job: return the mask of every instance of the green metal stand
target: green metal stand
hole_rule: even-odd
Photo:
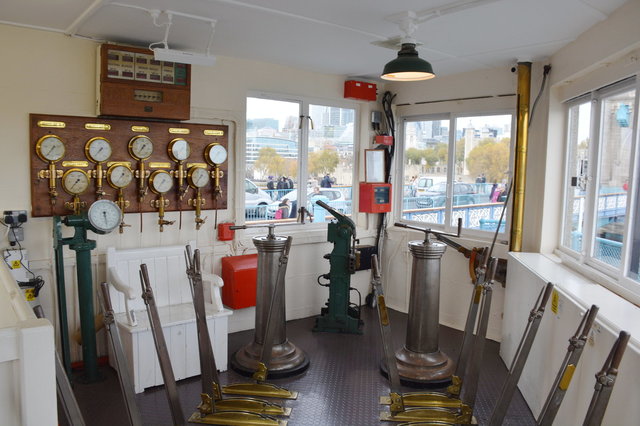
[[[350,283],[350,275],[355,273],[356,266],[355,245],[356,228],[354,222],[348,217],[335,210],[322,201],[316,203],[328,211],[338,220],[328,224],[328,241],[334,244],[333,251],[324,257],[330,260],[329,285],[329,299],[326,307],[321,309],[321,316],[317,318],[313,331],[343,333],[362,334],[360,327],[361,322],[357,310],[349,307]]]
[[[66,310],[66,297],[64,273],[64,262],[62,252],[64,245],[68,245],[70,249],[76,252],[76,266],[78,291],[79,313],[81,325],[82,348],[84,371],[79,380],[86,383],[93,383],[101,380],[102,378],[98,370],[96,340],[96,332],[94,322],[93,289],[91,265],[91,250],[96,247],[96,241],[87,239],[87,229],[100,234],[106,233],[96,229],[89,223],[86,213],[79,215],[72,215],[62,218],[58,216],[53,216],[53,232],[55,255],[57,287],[58,291],[60,327],[63,358],[65,369],[69,377],[71,371],[69,334]],[[61,231],[61,224],[75,228],[74,237],[62,238]]]

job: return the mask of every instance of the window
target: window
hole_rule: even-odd
[[[461,115],[443,115],[404,119],[402,128],[404,160],[401,175],[404,185],[401,211],[402,219],[407,220],[455,227],[460,217],[465,230],[495,231],[504,206],[510,162],[513,114]],[[500,229],[504,233],[506,217]]]
[[[591,266],[615,279],[624,286],[633,289],[628,279],[639,282],[638,270],[640,255],[640,222],[635,208],[631,191],[635,190],[632,177],[637,175],[638,163],[636,159],[637,125],[635,114],[638,100],[636,82],[632,79],[609,86],[567,103],[567,153],[565,171],[565,199],[561,240],[560,245],[565,252],[572,253],[579,263]]]
[[[330,217],[328,212],[315,204],[314,200],[322,200],[338,211],[350,215],[352,211],[352,188],[354,171],[355,109],[341,106],[307,102],[303,100],[247,97],[246,129],[245,216],[247,221],[279,220],[283,221],[295,219],[301,206],[305,206],[314,217],[314,222],[323,222]]]

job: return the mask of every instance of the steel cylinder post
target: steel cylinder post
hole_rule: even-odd
[[[95,318],[93,302],[93,288],[91,264],[91,250],[96,247],[95,241],[90,240],[86,240],[86,242],[70,244],[70,249],[76,251],[76,263],[79,309],[79,314],[81,325],[82,348],[84,372],[80,379],[87,383],[91,383],[101,380],[102,378],[98,370],[96,341]]]
[[[396,359],[400,376],[405,381],[417,383],[427,383],[446,382],[450,380],[454,369],[454,364],[450,358],[439,349],[439,315],[440,267],[441,259],[446,249],[446,244],[439,242],[426,240],[409,242],[409,248],[413,258],[407,331],[405,346],[396,351]]]
[[[261,236],[252,238],[258,252],[257,278],[254,340],[233,355],[231,361],[232,368],[241,374],[250,375],[256,370],[260,361],[268,319],[270,303],[275,290],[281,258],[288,238],[279,236]],[[305,370],[309,364],[306,354],[286,338],[286,310],[284,292],[281,292],[282,296],[274,301],[271,323],[273,340],[273,346],[269,368],[269,378],[283,377],[297,374]]]

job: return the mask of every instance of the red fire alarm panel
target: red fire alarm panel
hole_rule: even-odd
[[[359,211],[365,213],[376,213],[391,212],[391,199],[392,193],[391,188],[391,184],[385,183],[373,183],[361,182],[359,185]]]
[[[353,80],[349,80],[344,82],[344,97],[346,98],[359,100],[372,101],[376,101],[376,83],[371,83]]]
[[[235,231],[229,228],[235,224],[232,222],[223,222],[218,225],[218,240],[221,241],[228,241],[233,240],[235,232]]]

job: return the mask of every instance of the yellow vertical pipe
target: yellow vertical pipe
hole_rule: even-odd
[[[531,62],[518,62],[517,73],[518,71],[517,106],[517,130],[515,154],[515,161],[513,181],[513,203],[510,246],[510,251],[519,252],[522,250],[522,242],[524,211],[525,190],[526,180],[526,166],[528,142],[529,109],[530,97],[531,75]]]

